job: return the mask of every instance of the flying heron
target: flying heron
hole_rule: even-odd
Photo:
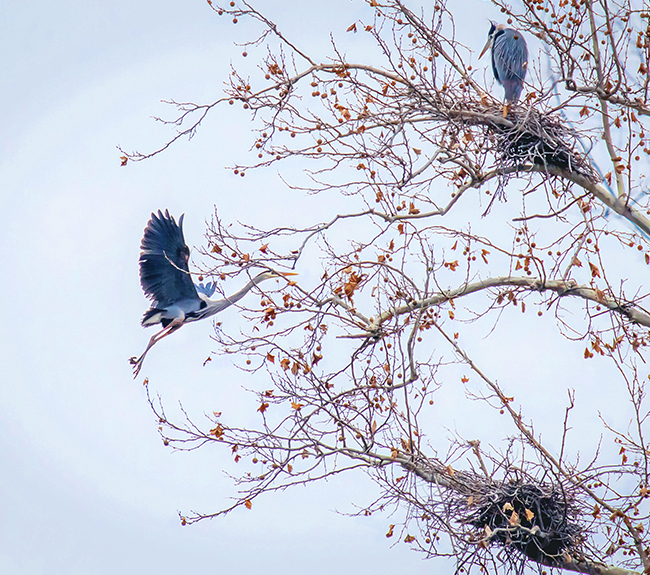
[[[527,69],[528,54],[526,42],[521,32],[508,28],[503,24],[492,22],[488,35],[488,39],[479,57],[480,59],[491,46],[492,50],[491,55],[493,73],[495,78],[504,88],[506,102],[503,109],[503,116],[506,117],[509,110],[509,105],[517,101],[522,93]]]
[[[164,328],[152,336],[145,350],[139,358],[133,357],[129,361],[133,365],[134,377],[138,375],[146,355],[150,348],[164,337],[176,331],[186,323],[210,317],[232,305],[244,297],[253,287],[270,278],[298,275],[290,272],[266,271],[255,276],[239,291],[225,299],[215,300],[209,299],[216,289],[213,283],[195,285],[192,280],[188,265],[190,251],[184,240],[182,226],[184,214],[180,216],[178,224],[167,210],[163,213],[159,210],[157,216],[154,212],[144,231],[139,262],[141,284],[146,296],[152,301],[151,307],[143,316],[142,325],[146,327],[160,323]]]

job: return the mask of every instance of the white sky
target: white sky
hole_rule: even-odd
[[[0,56],[2,63],[0,153],[0,257],[4,270],[0,291],[4,304],[0,332],[0,552],[0,572],[13,574],[248,573],[430,573],[435,566],[401,544],[391,548],[385,535],[390,518],[351,519],[334,511],[352,511],[351,502],[368,503],[374,488],[365,474],[344,476],[325,484],[258,499],[252,511],[239,510],[224,518],[183,529],[178,522],[177,511],[220,509],[234,491],[217,450],[174,455],[161,443],[139,379],[134,381],[126,359],[141,352],[151,334],[138,324],[148,305],[139,286],[137,263],[142,232],[152,210],[168,208],[176,217],[185,212],[185,236],[189,246],[199,246],[215,204],[225,220],[273,218],[280,222],[286,213],[312,217],[323,201],[284,189],[274,172],[238,178],[222,168],[243,156],[251,141],[244,114],[217,110],[190,143],[182,141],[160,157],[122,169],[116,145],[146,151],[162,143],[171,132],[149,118],[173,113],[158,101],[167,98],[209,101],[218,96],[230,62],[241,62],[241,49],[233,47],[233,25],[215,15],[204,2],[140,1],[89,2],[66,0],[59,2],[6,2],[0,9]],[[217,357],[204,369],[201,362],[211,353],[211,322],[202,322],[183,329],[151,351],[143,371],[169,405],[180,401],[196,414],[225,408],[241,410],[241,373],[232,369],[229,358]],[[347,26],[366,12],[361,0],[292,3],[264,1],[273,17],[299,41],[327,50],[329,30],[344,39]],[[499,17],[485,2],[469,2],[461,36],[475,50],[482,48],[487,32],[486,19]],[[514,350],[513,361],[522,361],[520,374],[530,374],[523,355]],[[560,364],[540,366],[559,378],[563,376]],[[544,404],[549,395],[539,392],[539,379],[531,397]],[[588,366],[582,377],[594,377],[598,368]]]

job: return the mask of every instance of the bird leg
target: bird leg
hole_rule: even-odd
[[[173,322],[152,336],[146,348],[143,353],[139,358],[133,357],[129,359],[130,364],[133,365],[134,378],[137,377],[142,366],[145,357],[150,348],[156,343],[166,336],[174,332],[184,324]]]

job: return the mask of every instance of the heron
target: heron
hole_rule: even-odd
[[[522,92],[527,69],[528,55],[527,44],[521,32],[510,28],[506,28],[504,24],[497,24],[491,21],[491,25],[488,35],[488,39],[479,57],[479,60],[491,46],[492,50],[491,55],[493,73],[496,81],[504,87],[505,95],[505,101],[503,109],[503,118],[507,116],[510,104],[518,100]]]
[[[165,337],[176,331],[186,323],[200,320],[218,313],[239,301],[254,287],[264,281],[272,278],[298,275],[290,272],[265,271],[255,276],[239,291],[224,299],[215,300],[209,299],[217,287],[212,283],[195,285],[191,277],[188,264],[190,251],[185,242],[182,228],[184,215],[180,215],[178,225],[167,209],[164,214],[159,209],[158,214],[153,213],[144,231],[139,260],[140,281],[145,294],[152,302],[151,307],[144,315],[141,323],[144,328],[160,323],[164,328],[152,336],[145,350],[139,358],[133,357],[129,360],[133,366],[134,378],[139,373],[146,355],[153,345]]]

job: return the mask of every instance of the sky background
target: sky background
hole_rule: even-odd
[[[390,517],[350,518],[337,513],[354,511],[351,503],[370,503],[375,487],[364,474],[348,475],[324,483],[258,499],[253,509],[190,527],[180,527],[178,511],[214,511],[226,505],[233,491],[218,450],[176,454],[162,446],[140,379],[134,381],[127,358],[140,354],[152,333],[139,327],[147,304],[139,284],[137,263],[142,232],[153,210],[168,208],[176,217],[185,212],[185,239],[191,247],[202,245],[205,225],[217,205],[224,221],[283,222],[288,214],[311,222],[320,209],[336,214],[330,202],[284,188],[275,169],[239,178],[223,168],[241,159],[251,142],[248,117],[234,108],[216,110],[191,142],[183,141],[149,161],[121,167],[117,147],[147,151],[161,145],[172,132],[150,118],[174,113],[160,99],[211,101],[219,96],[230,65],[241,61],[241,49],[233,46],[235,27],[212,12],[204,1],[64,2],[5,2],[0,9],[0,118],[0,257],[4,270],[0,291],[3,303],[0,345],[0,572],[21,575],[171,573],[430,573],[435,566],[407,548],[384,538]],[[244,413],[241,375],[225,356],[201,366],[212,350],[211,322],[198,322],[152,349],[142,372],[169,405],[179,401],[195,414],[227,409]],[[258,3],[300,44],[322,54],[328,51],[329,32],[348,44],[348,54],[364,58],[363,48],[344,30],[359,17],[369,20],[366,5],[359,0],[290,3],[266,0]],[[566,367],[555,339],[547,342],[555,360],[537,362],[536,381],[552,381],[556,391],[550,398],[541,385],[527,391],[530,401],[541,409],[566,395]],[[466,1],[458,37],[477,53],[484,45],[489,19],[499,16],[486,2]],[[523,387],[529,377],[526,351],[512,348],[513,372]],[[592,363],[581,371],[583,380],[595,382],[598,366]],[[589,414],[594,390],[585,385],[583,399]],[[540,343],[554,326],[539,324]],[[301,269],[301,282],[319,270]]]

